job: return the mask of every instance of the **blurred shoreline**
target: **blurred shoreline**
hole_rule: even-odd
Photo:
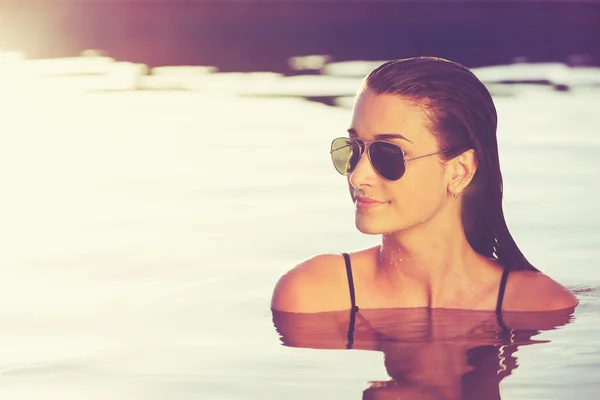
[[[75,57],[88,48],[104,50],[108,56],[154,67],[168,65],[212,65],[225,72],[272,71],[288,75],[296,73],[287,61],[294,56],[323,55],[334,61],[393,59],[421,55],[434,55],[460,62],[469,67],[506,64],[518,59],[534,62],[559,62],[577,66],[600,65],[600,47],[596,44],[600,33],[600,1],[352,1],[330,0],[316,1],[298,0],[260,1],[253,0],[187,1],[157,0],[101,1],[97,0],[75,1],[0,1],[0,51],[22,51],[29,58]]]
[[[296,72],[292,76],[275,72],[225,72],[214,66],[176,66],[150,67],[146,64],[114,59],[93,50],[88,50],[76,57],[33,59],[20,52],[0,52],[0,100],[13,94],[33,91],[76,92],[172,91],[201,92],[215,96],[230,95],[246,97],[281,98],[299,97],[333,106],[350,107],[365,75],[387,60],[331,62],[329,57],[319,56],[293,57],[288,60],[288,65]],[[494,96],[513,96],[524,87],[543,87],[561,92],[600,89],[600,67],[569,66],[565,63],[535,63],[518,60],[509,64],[471,68],[472,72],[483,82]]]

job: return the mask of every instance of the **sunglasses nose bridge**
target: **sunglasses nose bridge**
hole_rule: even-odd
[[[366,143],[362,142],[357,142],[359,149],[359,156],[355,164],[349,174],[349,180],[353,187],[358,187],[372,180],[374,176],[378,175],[378,173],[374,167],[369,152],[370,142]]]
[[[355,142],[358,146],[359,150],[359,157],[363,157],[362,156],[368,149],[368,145],[364,143],[364,142],[360,140],[356,140]]]
[[[354,140],[354,142],[358,148],[358,154],[355,162],[353,166],[350,171],[350,174],[354,173],[359,165],[363,160],[364,156],[367,155],[368,161],[370,163],[371,163],[370,156],[368,156],[369,143],[365,143],[364,141],[360,140]]]
[[[356,169],[360,163],[362,161],[363,157],[368,150],[368,145],[366,144],[361,140],[354,139],[352,142],[354,144],[353,149],[356,145],[358,149],[358,153],[357,155],[351,157],[355,159],[354,160],[354,161],[351,165],[350,170],[349,168],[348,174],[352,174]],[[369,159],[369,163],[370,161],[370,157],[368,157]]]

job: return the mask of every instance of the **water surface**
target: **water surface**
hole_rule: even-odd
[[[600,160],[598,88],[579,86],[566,93],[547,86],[517,85],[495,98],[499,114],[499,141],[505,184],[505,207],[508,224],[519,246],[535,266],[576,291],[581,303],[573,315],[534,330],[513,343],[495,342],[493,321],[483,319],[481,343],[445,334],[446,323],[416,313],[416,330],[387,314],[364,316],[374,330],[358,323],[355,349],[345,351],[342,328],[332,344],[291,346],[276,330],[269,305],[272,288],[281,273],[316,253],[350,251],[376,244],[379,238],[360,234],[353,226],[353,209],[344,179],[329,165],[329,140],[344,133],[350,118],[349,108],[328,106],[289,96],[282,98],[239,97],[228,83],[227,90],[128,91],[83,90],[79,81],[45,79],[39,87],[4,79],[13,86],[0,94],[3,110],[0,121],[2,186],[1,228],[0,313],[4,326],[0,333],[0,394],[7,398],[170,399],[361,398],[367,388],[383,388],[365,392],[372,397],[421,387],[386,384],[400,373],[426,382],[451,370],[454,388],[462,372],[481,371],[505,399],[592,399],[599,388],[597,372],[600,367],[600,308],[598,263],[600,244],[598,207]],[[506,368],[499,383],[494,373],[500,346],[508,346]],[[481,368],[465,365],[465,354],[481,360]],[[421,336],[434,325],[443,338]],[[331,81],[332,91],[339,90],[339,81]],[[282,91],[274,80],[273,92]]]

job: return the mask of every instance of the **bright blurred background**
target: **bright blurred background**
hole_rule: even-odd
[[[600,115],[600,1],[369,1],[41,0],[0,0],[0,317],[0,395],[4,398],[168,399],[299,398],[358,398],[366,381],[386,377],[380,354],[294,351],[282,348],[270,320],[269,300],[274,283],[283,272],[316,253],[349,251],[377,243],[377,238],[356,233],[345,181],[331,168],[328,151],[330,140],[346,132],[353,96],[365,74],[385,60],[422,55],[445,57],[470,67],[491,90],[499,112],[499,137],[509,227],[526,256],[540,269],[581,294],[580,323],[559,338],[552,354],[568,354],[562,358],[523,352],[518,373],[505,381],[505,398],[593,398],[598,352],[599,223]],[[576,377],[578,387],[546,387],[552,381]],[[550,368],[556,375],[535,375],[542,368]]]

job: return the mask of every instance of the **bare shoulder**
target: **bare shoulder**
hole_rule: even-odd
[[[275,310],[288,312],[307,313],[342,310],[349,308],[348,296],[342,296],[342,290],[348,291],[344,260],[342,254],[322,254],[314,257],[301,263],[280,277],[275,287],[272,298],[271,307]]]
[[[507,287],[507,308],[516,311],[551,311],[562,310],[576,307],[579,302],[573,293],[547,275],[536,271],[512,271],[509,276],[509,281]]]

